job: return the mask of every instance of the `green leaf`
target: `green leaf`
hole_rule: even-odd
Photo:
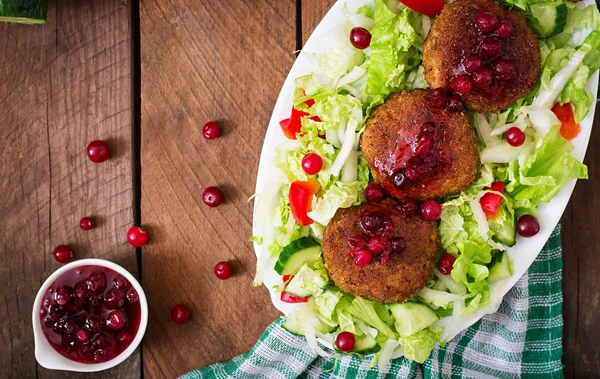
[[[408,337],[400,337],[399,341],[404,353],[404,356],[408,359],[413,360],[419,363],[424,363],[437,343],[438,343],[443,329],[441,328],[433,328],[429,327]]]

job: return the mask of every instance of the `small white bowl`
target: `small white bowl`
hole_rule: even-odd
[[[127,270],[115,263],[101,259],[81,259],[65,265],[54,272],[43,284],[38,292],[33,305],[32,318],[34,332],[35,350],[35,356],[38,363],[43,367],[49,369],[82,372],[93,372],[105,370],[113,367],[119,364],[129,357],[139,345],[144,335],[147,326],[148,316],[148,308],[146,296],[141,286],[135,278]],[[128,347],[116,357],[106,362],[89,364],[77,362],[69,359],[62,355],[52,347],[45,336],[41,326],[40,313],[43,298],[49,288],[62,274],[75,268],[83,266],[101,266],[112,270],[124,276],[138,293],[141,310],[139,327],[134,339]]]

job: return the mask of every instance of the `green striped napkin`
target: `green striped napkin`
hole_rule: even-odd
[[[444,347],[436,347],[427,361],[422,365],[401,358],[394,360],[380,373],[376,368],[368,369],[370,358],[363,360],[355,356],[348,356],[338,361],[322,358],[310,350],[304,338],[293,335],[281,327],[283,317],[270,325],[250,352],[239,356],[230,361],[216,364],[190,372],[181,377],[185,379],[205,378],[396,378],[563,378],[561,361],[562,351],[562,257],[559,225],[529,270],[506,296],[498,312],[487,316],[457,336]]]

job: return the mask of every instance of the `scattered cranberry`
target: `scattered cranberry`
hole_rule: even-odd
[[[302,158],[301,165],[306,174],[311,175],[315,175],[320,172],[323,166],[323,160],[318,154],[314,153],[308,153]]]
[[[475,23],[477,27],[481,32],[486,33],[490,33],[495,30],[498,23],[498,20],[496,16],[488,12],[481,12],[476,17]]]
[[[129,332],[125,331],[121,331],[117,336],[117,340],[120,344],[124,346],[128,346],[133,340],[134,339],[132,335]]]
[[[127,320],[127,319],[124,313],[120,310],[114,310],[112,311],[111,311],[107,319],[106,320],[106,327],[111,330],[120,330],[124,328],[126,324]]]
[[[505,60],[499,60],[493,63],[493,68],[495,76],[498,80],[510,80],[516,78],[517,76],[516,68],[512,62]]]
[[[121,275],[119,275],[115,277],[113,281],[113,286],[118,289],[121,290],[126,290],[128,289],[130,284],[128,280],[124,277]]]
[[[77,340],[83,343],[87,342],[89,338],[89,336],[88,332],[84,329],[80,329],[76,332],[76,336]]]
[[[444,275],[450,275],[453,268],[454,263],[456,259],[453,255],[447,253],[442,255],[438,261],[437,266],[439,271]]]
[[[171,320],[177,324],[183,324],[187,322],[190,316],[190,312],[186,306],[182,304],[178,304],[173,307],[171,311]]]
[[[62,285],[56,289],[54,296],[56,303],[60,306],[65,306],[70,302],[72,289],[68,286]]]
[[[450,86],[451,89],[456,92],[464,95],[470,93],[472,89],[472,83],[471,79],[469,75],[461,75],[451,81]]]
[[[206,139],[211,140],[218,138],[220,134],[220,126],[215,122],[210,121],[212,122],[207,122],[203,127],[203,135]]]
[[[134,288],[132,288],[128,290],[126,294],[126,298],[129,303],[135,303],[139,301],[139,296],[137,292]]]
[[[452,94],[449,98],[447,107],[445,108],[449,111],[447,112],[455,113],[460,112],[464,110],[464,105],[460,96],[456,94]]]
[[[358,253],[354,255],[354,261],[357,266],[364,266],[368,264],[372,261],[372,253],[370,252],[361,252],[363,253]]]
[[[356,342],[354,334],[350,332],[345,331],[340,333],[339,333],[335,340],[335,344],[338,349],[342,351],[347,353],[352,351],[355,347]]]
[[[471,55],[464,60],[463,65],[464,70],[468,73],[474,73],[481,69],[483,65],[483,61],[482,61],[481,57],[480,57],[476,55]]]
[[[380,202],[383,198],[385,193],[384,194],[384,189],[378,184],[374,183],[370,183],[365,189],[364,193],[367,201],[372,203],[376,203]]]
[[[406,172],[405,170],[401,170],[397,172],[396,172],[393,177],[393,186],[399,190],[406,190],[412,187],[414,183],[413,184],[412,180],[407,177]]]
[[[390,240],[391,246],[392,249],[394,253],[402,253],[406,248],[406,242],[404,238],[400,237],[395,237]]]
[[[366,237],[360,236],[354,236],[348,238],[348,243],[351,248],[363,247],[367,245],[368,241]]]
[[[425,155],[429,154],[433,146],[433,144],[434,140],[432,135],[423,133],[423,134],[419,135],[417,142],[417,143],[414,150],[416,154],[421,155]]]
[[[127,239],[130,245],[137,248],[144,246],[148,241],[149,236],[147,232],[142,228],[138,226],[134,226],[129,229],[127,235]]]
[[[125,298],[123,293],[119,289],[115,288],[111,288],[105,295],[104,300],[104,305],[109,309],[114,309],[119,308],[123,306],[125,302]]]
[[[438,109],[442,109],[445,108],[448,100],[446,90],[443,88],[438,88],[433,90],[429,93],[427,97],[429,104],[432,108]]]
[[[433,200],[428,200],[421,206],[421,213],[424,218],[429,221],[434,221],[440,218],[442,210],[441,204]]]
[[[87,147],[87,153],[88,157],[92,162],[96,163],[100,163],[105,161],[109,158],[110,150],[108,144],[104,141],[96,140],[89,143]]]
[[[203,193],[202,198],[204,203],[210,207],[216,207],[220,205],[222,203],[223,199],[223,192],[217,187],[207,187]]]
[[[95,225],[93,219],[89,217],[85,217],[80,220],[80,228],[85,231],[87,231],[93,229]]]
[[[403,213],[404,212],[407,216],[413,216],[416,212],[418,208],[416,201],[411,197],[403,197],[399,202],[399,207]]]
[[[57,262],[64,264],[69,263],[73,256],[73,254],[69,247],[65,245],[59,245],[54,249],[53,254],[54,257]]]
[[[526,139],[526,134],[522,131],[517,127],[512,127],[507,131],[506,136],[506,140],[508,144],[514,147],[517,147],[522,146]]]
[[[497,55],[501,47],[499,39],[495,37],[486,37],[482,42],[479,49],[479,53],[482,58],[486,60],[491,58]]]
[[[220,279],[225,280],[231,277],[233,270],[232,265],[228,262],[224,262],[224,261],[216,264],[214,268],[214,274]]]
[[[473,84],[478,88],[485,88],[492,84],[493,78],[493,73],[492,69],[488,68],[483,68],[475,72],[472,76]]]
[[[512,24],[508,21],[501,21],[498,25],[495,32],[498,37],[505,39],[509,38],[512,34],[513,29]]]
[[[531,237],[537,234],[540,229],[540,225],[538,221],[534,216],[528,214],[520,217],[517,222],[517,231],[520,236],[525,237]]]
[[[365,49],[369,47],[371,40],[371,33],[366,29],[362,27],[354,27],[350,33],[350,41],[353,46],[358,49]]]

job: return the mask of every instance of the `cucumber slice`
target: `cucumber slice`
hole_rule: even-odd
[[[568,8],[566,4],[557,2],[553,2],[551,3],[543,3],[531,4],[530,9],[529,24],[538,36],[545,39],[553,36],[563,31],[567,22]]]
[[[365,354],[369,354],[374,353],[380,350],[380,348],[375,339],[369,335],[365,334],[356,337],[355,347],[353,351]]]
[[[302,266],[298,272],[289,283],[285,290],[288,293],[300,297],[307,297],[314,296],[323,291],[320,291],[327,286],[328,278],[323,276],[320,272],[310,269],[306,264]]]
[[[504,204],[501,204],[495,219],[489,221],[489,227],[494,233],[493,239],[505,245],[510,247],[515,245],[516,241],[516,231],[515,218],[508,210]]]
[[[499,252],[496,256],[494,261],[491,266],[489,270],[488,282],[490,283],[493,282],[508,278],[512,275],[511,263],[507,253],[505,252]]]
[[[408,301],[410,302],[400,303],[389,305],[390,310],[396,321],[396,329],[401,337],[408,337],[428,327],[440,319],[439,317],[431,308],[424,304]]]
[[[305,335],[304,327],[306,324],[306,317],[305,311],[301,310],[299,311],[290,313],[286,318],[286,322],[281,326],[288,331],[296,335],[303,336]],[[326,334],[330,333],[336,328],[328,325],[319,320],[319,324],[316,329],[319,333]]]
[[[321,246],[317,241],[310,237],[303,237],[294,241],[293,241],[282,249],[274,268],[279,275],[295,275],[305,263],[311,266],[319,259],[321,252]]]
[[[47,16],[47,6],[48,8],[47,0],[0,0],[0,21],[10,23],[35,24],[45,24]]]

